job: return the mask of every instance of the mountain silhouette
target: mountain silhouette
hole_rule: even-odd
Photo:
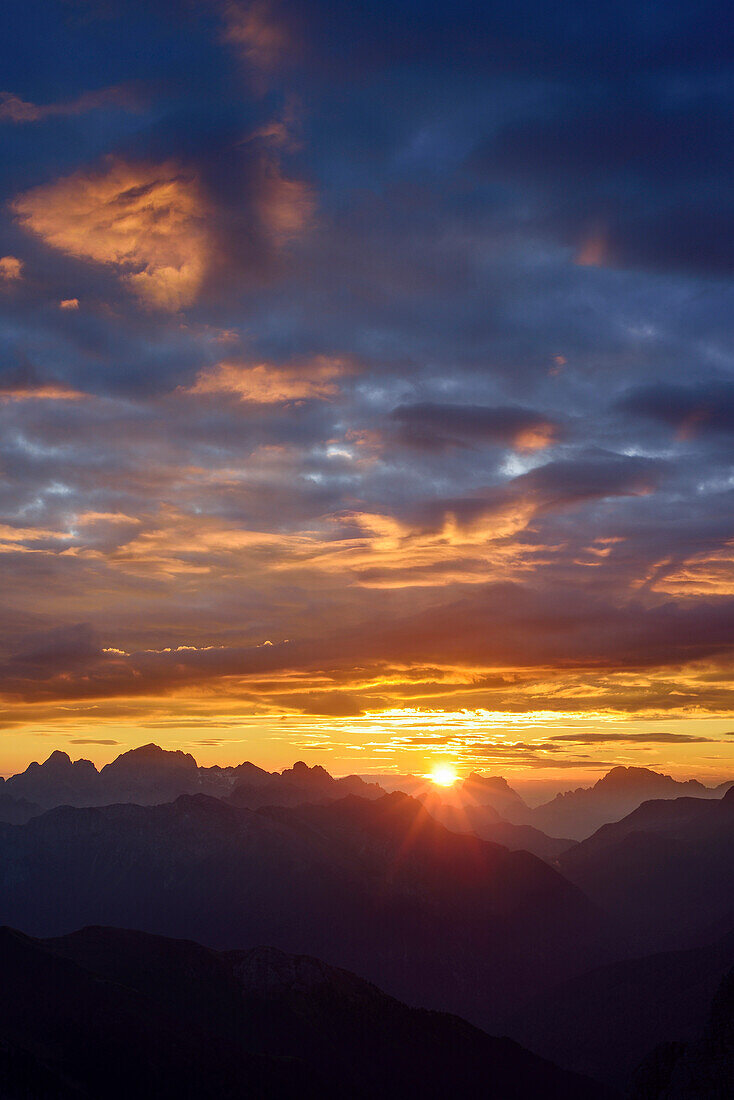
[[[44,808],[65,804],[76,805],[87,805],[100,795],[100,776],[92,762],[84,759],[72,762],[67,753],[56,749],[42,765],[33,761],[23,773],[9,777],[5,783],[4,790],[14,798],[27,800]]]
[[[229,798],[233,804],[250,808],[266,806],[297,806],[304,803],[328,801],[343,798],[349,795],[372,799],[381,797],[385,792],[376,784],[368,783],[356,775],[335,779],[321,766],[310,767],[300,760],[290,769],[268,775],[267,779],[254,784],[246,779],[236,785]]]
[[[520,795],[500,776],[484,776],[477,772],[473,772],[463,780],[459,786],[463,802],[475,803],[480,806],[490,807],[496,811],[502,819],[515,824],[527,824],[531,816],[530,809]]]
[[[685,1043],[676,1038],[660,1045],[650,1053],[637,1069],[630,1094],[631,1100],[725,1100],[734,1095],[734,969],[723,980],[714,998],[707,1024],[699,1041]]]
[[[492,1038],[456,1017],[407,1007],[355,976],[309,957],[290,955],[269,947],[218,954],[195,943],[109,928],[90,927],[59,939],[37,940],[7,928],[0,930],[0,959],[4,995],[0,1004],[0,1094],[7,1100],[46,1100],[51,1098],[155,1096],[162,1099],[232,1097],[288,1098],[445,1096],[452,1095],[510,1100],[533,1096],[573,1100],[601,1100],[603,1089],[530,1053],[508,1039]]]
[[[644,957],[631,958],[601,967],[566,981],[523,1008],[507,1026],[507,1033],[541,1055],[552,1056],[561,1064],[621,1089],[628,1085],[633,1071],[651,1049],[668,1039],[692,1041],[700,1034],[708,1017],[711,1000],[722,979],[734,963],[734,929],[717,941],[685,950],[660,952]]]
[[[484,839],[504,846],[513,851],[525,850],[548,862],[553,862],[565,851],[576,843],[574,840],[551,837],[530,825],[515,824],[503,819],[491,805],[457,804],[443,801],[431,794],[423,800],[432,815],[449,829],[458,832],[470,832]]]
[[[72,761],[66,752],[55,750],[43,764],[33,762],[25,771],[7,779],[0,791],[0,821],[21,823],[40,810],[67,805],[80,807],[132,803],[154,805],[171,801],[183,794],[203,794],[225,798],[232,797],[236,804],[253,807],[264,805],[297,805],[302,802],[338,798],[353,794],[368,798],[378,797],[384,793],[376,784],[367,783],[356,776],[335,779],[321,766],[310,768],[302,761],[280,773],[270,773],[249,762],[229,767],[200,767],[192,755],[178,750],[164,750],[153,743],[124,752],[98,772],[93,763],[87,760]]]
[[[173,803],[149,807],[122,805],[98,808],[59,807],[20,826],[0,825],[0,921],[38,935],[56,935],[88,923],[117,925],[193,939],[223,949],[268,942],[291,952],[315,955],[356,972],[410,1003],[456,1012],[487,1028],[544,988],[610,957],[607,925],[595,908],[555,870],[527,852],[513,852],[473,836],[454,834],[435,821],[419,802],[399,793],[372,800],[353,797],[318,805],[250,811],[204,795],[182,796]]]
[[[198,764],[192,755],[179,750],[164,750],[156,745],[150,744],[124,753],[102,768],[99,774],[99,785],[105,801],[136,802],[151,804],[169,801],[183,793],[196,793],[201,785]]]
[[[581,788],[558,795],[547,803],[532,810],[526,822],[553,836],[566,836],[582,841],[605,824],[616,821],[630,813],[644,802],[654,799],[673,799],[685,796],[700,798],[721,798],[725,785],[715,788],[708,788],[696,780],[678,781],[669,776],[645,768],[620,766],[612,769],[590,788]]]
[[[683,944],[697,932],[734,912],[734,787],[719,800],[688,798],[647,802],[619,822],[603,826],[595,835],[559,856],[559,864],[564,874],[606,910],[624,920],[639,936],[657,939],[664,935]]]
[[[4,782],[0,779],[0,822],[15,824],[23,824],[35,816],[42,812],[41,807],[23,798],[15,798],[4,789]]]

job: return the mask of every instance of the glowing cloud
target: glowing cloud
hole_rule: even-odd
[[[148,305],[174,311],[193,303],[208,269],[213,246],[206,224],[207,208],[197,179],[170,162],[159,166],[132,164],[112,158],[101,172],[80,172],[25,192],[14,201],[13,208],[22,225],[54,248],[78,258],[117,267],[125,284]]]
[[[269,163],[266,170],[258,212],[263,225],[275,245],[282,246],[302,234],[312,219],[315,204],[312,191],[305,182],[284,178],[277,163]]]
[[[271,3],[266,0],[256,0],[250,4],[231,2],[226,4],[224,9],[225,29],[224,40],[237,48],[252,65],[262,70],[271,70],[277,65],[290,48],[290,37],[282,22],[277,20]]]
[[[118,85],[85,93],[73,99],[49,104],[37,104],[27,101],[12,93],[6,92],[0,93],[0,121],[21,124],[37,122],[53,117],[60,117],[78,115],[97,109],[108,107],[121,107],[135,110],[139,105],[139,101],[130,86]]]
[[[659,563],[661,567],[661,576],[651,585],[654,590],[678,596],[731,596],[734,592],[734,539],[719,548],[693,556],[681,564],[669,570],[665,568],[669,563]]]
[[[45,400],[66,401],[78,401],[84,399],[89,396],[62,383],[50,381],[49,382],[27,383],[10,386],[0,387],[0,404],[14,402]]]
[[[211,368],[200,372],[193,386],[181,392],[192,395],[219,395],[235,397],[243,402],[258,404],[274,404],[307,399],[326,399],[338,393],[337,380],[349,371],[348,363],[340,359],[319,356],[288,367],[276,367],[266,363],[253,364],[230,362],[222,362]]]
[[[581,266],[603,266],[606,262],[608,258],[608,249],[605,235],[601,233],[596,233],[589,236],[581,245],[575,257],[575,263]]]
[[[21,260],[16,257],[8,255],[0,258],[0,280],[7,282],[12,282],[17,281],[21,278],[23,264]]]

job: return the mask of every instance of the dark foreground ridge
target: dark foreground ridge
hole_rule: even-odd
[[[722,799],[683,798],[647,802],[621,821],[604,826],[595,835],[560,855],[558,863],[564,875],[607,912],[626,922],[644,942],[688,940],[734,913],[734,789],[729,789]]]
[[[154,1096],[162,1100],[253,1097],[286,1100],[291,1098],[460,1097],[488,1100],[602,1100],[607,1095],[600,1086],[533,1055],[509,1039],[490,1037],[455,1016],[410,1008],[346,971],[332,968],[315,959],[267,948],[220,954],[190,942],[94,926],[56,940],[35,940],[6,927],[0,930],[0,966],[3,976],[3,996],[0,1000],[0,1095],[6,1100],[70,1100]]]
[[[219,950],[266,942],[288,951],[311,954],[356,972],[410,1003],[454,1012],[491,1031],[507,1012],[552,983],[604,960],[605,922],[592,905],[552,867],[526,852],[514,852],[472,836],[453,833],[435,821],[420,802],[398,793],[373,800],[352,797],[319,805],[251,810],[198,794],[160,806],[60,807],[19,826],[0,825],[0,922],[39,936],[58,935],[88,924],[110,924],[196,940]]]
[[[708,1021],[702,1036],[695,1042],[670,1041],[657,1047],[640,1066],[635,1076],[632,1092],[632,1100],[727,1100],[734,1095],[734,969],[724,979],[714,999]]]

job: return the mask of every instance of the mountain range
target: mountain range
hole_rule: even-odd
[[[146,746],[123,754],[102,770],[58,752],[0,785],[0,920],[27,933],[4,932],[6,989],[24,1005],[14,1032],[9,1006],[0,1029],[0,1097],[6,1098],[104,1096],[130,1095],[129,1071],[116,1069],[114,1086],[99,1084],[106,1065],[118,1066],[128,1045],[160,1096],[237,1096],[245,1077],[258,1096],[373,1095],[378,1067],[383,1094],[404,1096],[411,1080],[428,1096],[446,1095],[450,1080],[468,1096],[486,1066],[492,1097],[531,1095],[690,1097],[692,1066],[713,1058],[707,1014],[712,995],[734,961],[734,789],[680,782],[646,769],[615,768],[596,784],[531,809],[502,777],[473,774],[446,790],[415,784],[416,797],[384,790],[361,776],[337,777],[302,762],[273,774],[248,762],[229,768],[201,768],[190,754]],[[632,802],[633,809],[576,841],[592,821]],[[552,816],[569,831],[555,837],[537,827]],[[67,1020],[60,1023],[63,983],[70,989]],[[378,1020],[390,1022],[393,1040],[378,1029]],[[635,804],[651,788],[664,796]]]
[[[622,920],[642,941],[659,942],[662,937],[683,942],[734,913],[734,788],[730,788],[721,799],[684,798],[646,802],[619,822],[606,825],[588,839],[561,854],[558,863],[564,875],[607,912]]]
[[[60,807],[34,818],[25,825],[0,825],[0,921],[40,936],[58,935],[87,924],[108,924],[193,939],[222,950],[267,942],[290,952],[311,954],[354,971],[409,1003],[453,1011],[486,1028],[541,990],[610,957],[612,931],[594,906],[555,870],[533,855],[446,830],[413,798],[397,793],[370,800],[352,796],[323,804],[250,810],[204,795],[186,795],[160,806]]]
[[[134,802],[141,805],[154,805],[171,801],[183,794],[207,794],[214,797],[231,798],[239,805],[251,806],[272,804],[296,805],[304,801],[340,798],[353,794],[365,798],[375,798],[385,793],[380,787],[355,776],[334,779],[320,766],[309,767],[301,761],[282,772],[268,772],[249,762],[229,767],[200,767],[192,755],[178,750],[164,750],[153,743],[124,753],[98,771],[92,762],[84,759],[72,761],[66,752],[55,750],[44,763],[31,763],[25,771],[9,777],[0,787],[0,820],[18,823],[44,810],[63,805],[82,807]]]
[[[654,799],[674,799],[685,797],[720,799],[731,785],[731,781],[712,787],[707,787],[695,779],[679,781],[669,776],[646,768],[618,766],[613,768],[590,787],[582,787],[559,794],[545,804],[532,808],[499,776],[486,777],[473,773],[456,787],[462,802],[491,807],[505,820],[518,825],[529,825],[553,837],[568,837],[574,840],[583,840],[605,824],[616,821],[630,813],[644,802]]]
[[[193,756],[180,750],[170,751],[151,744],[127,751],[99,770],[87,759],[72,761],[67,753],[57,750],[43,763],[32,762],[25,771],[0,782],[0,822],[21,823],[47,809],[62,805],[95,806],[134,802],[143,806],[170,802],[182,794],[203,794],[231,800],[235,805],[253,808],[270,805],[295,806],[306,802],[326,801],[352,795],[369,799],[379,798],[386,792],[377,782],[355,775],[335,779],[324,768],[299,762],[281,772],[269,772],[249,762],[227,767],[198,765]],[[440,802],[431,784],[412,776],[401,777],[404,791],[429,800],[440,819],[453,828],[476,832],[482,837],[515,849],[523,848],[552,861],[573,842],[587,838],[603,825],[621,819],[649,799],[721,798],[731,783],[709,788],[695,780],[679,781],[650,769],[619,766],[612,769],[592,786],[560,794],[545,804],[533,808],[500,776],[485,776],[474,772],[443,794]],[[458,806],[465,812],[463,818],[450,808]]]
[[[643,957],[636,956],[599,967],[562,983],[525,1006],[507,1025],[507,1032],[538,1054],[549,1056],[549,1051],[560,1064],[626,1092],[637,1067],[654,1048],[667,1041],[692,1042],[702,1033],[708,1017],[711,1001],[724,976],[734,965],[734,918],[730,932],[712,942],[683,950],[659,952]]]
[[[572,840],[548,836],[539,829],[527,824],[516,824],[504,819],[493,806],[451,801],[444,801],[436,794],[430,792],[421,799],[433,817],[455,832],[473,833],[481,838],[506,847],[511,850],[525,850],[549,862],[553,862],[565,851],[576,843]]]
[[[713,1000],[710,1013],[702,1034],[694,1041],[683,1042],[673,1039],[661,1044],[649,1054],[635,1073],[630,1096],[631,1100],[726,1100],[734,1094],[734,970],[730,970],[723,980]]]
[[[0,962],[4,994],[0,1001],[0,1094],[6,1100],[105,1098],[114,1100],[146,1094],[164,1100],[255,1097],[276,1100],[421,1096],[436,1099],[452,1095],[499,1100],[539,1097],[562,1100],[602,1100],[598,1085],[527,1052],[509,1039],[493,1038],[453,1016],[407,1007],[356,976],[313,959],[265,947],[222,953],[208,950],[195,943],[109,928],[91,927],[61,938],[39,941],[8,928],[0,929]]]

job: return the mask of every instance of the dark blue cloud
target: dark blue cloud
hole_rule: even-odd
[[[0,280],[0,549],[14,604],[5,644],[23,625],[48,632],[50,650],[29,650],[45,668],[65,646],[95,668],[100,694],[132,679],[129,668],[101,645],[164,650],[196,642],[207,657],[156,656],[136,658],[136,670],[168,686],[201,665],[212,678],[269,667],[281,674],[380,660],[485,662],[593,662],[596,669],[671,667],[691,656],[712,662],[714,683],[690,691],[712,709],[724,698],[722,670],[732,643],[725,554],[732,535],[729,437],[733,427],[731,119],[734,102],[734,27],[725,4],[455,3],[260,3],[255,13],[278,30],[274,58],[231,28],[251,10],[246,2],[29,2],[0,12],[2,88],[25,103],[27,118],[0,117],[0,254],[22,261],[22,277]],[[184,265],[202,239],[203,273],[191,294],[165,310],[131,289],[156,226],[146,213],[116,254],[116,211],[149,188],[158,168],[164,181],[190,180],[160,216],[184,223],[184,248],[153,258],[152,271]],[[113,163],[125,163],[143,182],[107,196],[91,218],[83,211],[76,250],[18,217],[17,198],[42,186],[47,208],[60,179],[104,180]],[[281,371],[308,373],[320,359],[344,364],[325,392],[267,402],[233,390],[197,388],[197,380],[222,366],[278,380]],[[343,668],[342,701],[323,698],[318,682],[304,699],[325,714],[360,710]],[[671,693],[649,681],[617,689],[619,707],[632,708],[648,690],[662,708]],[[270,637],[294,643],[271,654],[258,648]],[[98,633],[63,633],[82,618]],[[83,245],[100,230],[104,246]]]

